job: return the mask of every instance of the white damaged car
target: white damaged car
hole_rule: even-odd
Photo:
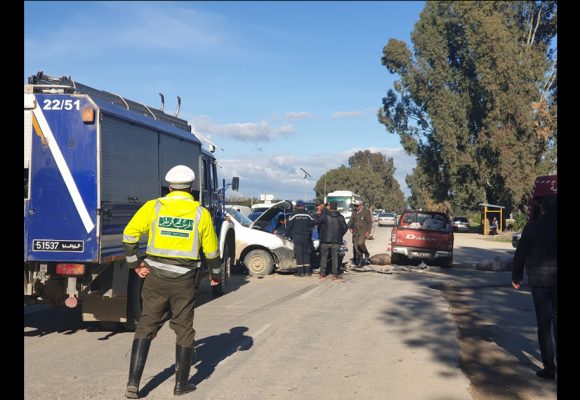
[[[236,247],[235,264],[245,266],[250,276],[267,275],[275,271],[286,271],[291,272],[297,269],[294,261],[293,242],[273,233],[280,214],[290,214],[292,210],[292,204],[287,200],[274,204],[254,221],[252,221],[233,208],[227,211],[227,215],[234,224]]]

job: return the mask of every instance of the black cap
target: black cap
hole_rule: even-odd
[[[316,200],[315,203],[316,206],[323,204],[321,200]]]

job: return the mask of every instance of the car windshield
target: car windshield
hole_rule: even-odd
[[[262,213],[268,210],[271,207],[256,207],[251,209],[252,213]]]
[[[468,222],[467,218],[463,217],[454,217],[453,221],[456,222]]]
[[[227,213],[229,215],[243,226],[248,227],[250,227],[252,223],[252,220],[251,220],[242,214],[238,211],[234,209],[230,209]]]
[[[327,200],[328,203],[336,203],[336,210],[340,212],[343,211],[347,211],[351,210],[351,198],[349,197],[328,197]]]
[[[393,213],[382,213],[378,216],[380,217],[395,218],[395,214]]]

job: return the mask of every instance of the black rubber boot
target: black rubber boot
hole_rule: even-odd
[[[134,339],[133,342],[130,363],[129,377],[125,394],[126,398],[139,399],[139,386],[151,343],[151,339]]]
[[[363,265],[370,265],[370,254],[367,250],[364,254],[364,260]]]
[[[177,345],[176,346],[176,365],[175,363],[176,374],[174,392],[174,396],[179,396],[196,390],[196,385],[188,383],[194,349]]]
[[[309,276],[308,277],[312,276],[312,270],[310,266],[306,266],[304,267],[305,271],[305,276]]]
[[[305,268],[302,266],[298,266],[297,271],[295,275],[295,276],[299,277],[303,277],[305,274]]]

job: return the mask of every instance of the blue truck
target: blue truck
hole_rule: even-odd
[[[222,283],[213,289],[215,296],[223,294],[234,261],[235,249],[235,226],[225,216],[225,189],[231,185],[235,191],[240,180],[234,177],[231,184],[219,186],[213,143],[206,150],[185,119],[178,118],[180,98],[176,114],[172,115],[158,109],[76,82],[69,77],[51,77],[41,72],[28,78],[28,84],[24,85],[24,290],[25,304],[45,303],[57,306],[82,307],[83,321],[117,322],[132,330],[139,318],[141,309],[140,293],[143,280],[127,268],[121,241],[123,229],[140,206],[148,200],[165,195],[169,191],[163,176],[175,164],[188,165],[197,174],[193,196],[212,212],[222,259]],[[144,254],[147,237],[142,237],[140,248]]]

